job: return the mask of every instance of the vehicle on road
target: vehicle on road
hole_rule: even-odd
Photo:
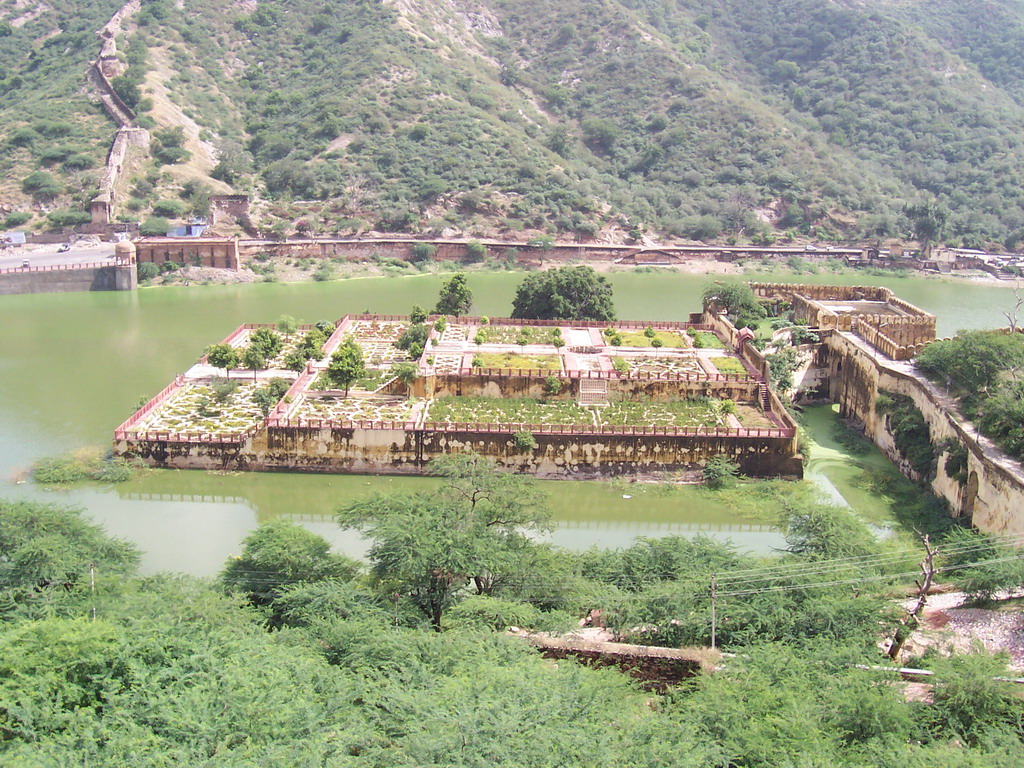
[[[63,245],[62,243],[58,249],[59,254],[60,253],[64,253],[70,251],[71,247],[69,243],[64,243]]]

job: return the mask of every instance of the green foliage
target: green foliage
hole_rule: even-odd
[[[472,293],[468,287],[466,275],[460,272],[453,275],[449,279],[442,282],[438,300],[434,310],[435,314],[460,316],[468,312],[472,304]]]
[[[380,593],[406,595],[422,612],[439,632],[445,612],[458,602],[461,591],[472,581],[478,594],[490,594],[507,579],[512,578],[534,546],[528,534],[546,529],[551,514],[541,506],[541,495],[533,480],[519,475],[496,472],[494,462],[471,454],[456,454],[433,460],[431,471],[443,479],[437,493],[377,495],[351,503],[339,512],[339,522],[345,527],[355,528],[373,541],[369,554],[376,586]]]
[[[523,452],[532,451],[538,447],[538,443],[534,435],[530,432],[525,430],[517,431],[513,436],[513,445],[517,451]]]
[[[266,385],[255,390],[253,394],[253,401],[259,408],[265,419],[269,415],[270,411],[277,405],[288,390],[290,385],[288,381],[282,378],[276,377],[271,379]]]
[[[295,334],[299,329],[301,323],[293,317],[289,315],[281,315],[276,323],[276,327],[279,332],[288,336]]]
[[[512,318],[540,319],[594,320],[603,321],[616,319],[610,283],[589,266],[558,268],[528,275],[518,287],[513,303]]]
[[[231,345],[222,343],[209,346],[205,352],[209,364],[217,368],[220,368],[225,370],[237,367],[239,360],[239,356],[237,350]],[[140,264],[140,279],[142,278]]]
[[[145,220],[140,227],[140,233],[145,236],[164,236],[170,230],[170,223],[167,219],[158,217],[152,217]]]
[[[744,283],[730,283],[716,282],[706,286],[703,292],[703,301],[707,304],[713,303],[725,310],[726,314],[730,316],[737,328],[748,327],[756,328],[760,320],[766,317],[767,313],[764,305],[760,303],[749,286]]]
[[[415,262],[423,262],[432,260],[436,253],[437,247],[430,243],[419,242],[414,244],[411,251],[412,257]]]
[[[739,474],[739,466],[725,455],[717,455],[708,459],[702,472],[704,482],[712,489],[720,489],[732,483]]]
[[[4,612],[12,604],[43,602],[63,597],[66,591],[80,589],[88,584],[90,562],[98,573],[106,575],[124,575],[133,572],[140,558],[136,546],[122,540],[109,538],[100,527],[85,521],[78,510],[30,501],[0,501],[0,593]]]
[[[63,186],[55,179],[53,175],[45,171],[36,171],[23,178],[21,185],[22,191],[33,196],[34,200],[43,201],[51,200],[64,192]]]
[[[366,369],[361,348],[351,336],[343,341],[332,355],[325,374],[329,381],[336,386],[344,389],[346,396],[352,383],[366,374]]]
[[[175,200],[160,200],[153,204],[153,212],[155,216],[174,218],[180,218],[185,212],[185,206],[181,201]]]
[[[892,435],[896,449],[914,471],[923,478],[929,479],[934,475],[936,456],[931,440],[930,430],[923,416],[910,397],[891,392],[879,391],[886,399],[876,401],[876,410],[886,415],[886,425]]]
[[[326,540],[296,524],[281,520],[274,520],[261,526],[243,540],[242,553],[238,556],[229,558],[220,577],[222,584],[228,589],[243,592],[254,605],[263,606],[271,605],[284,588],[297,584],[337,579],[350,580],[358,571],[357,564],[343,556],[331,553],[329,544]]]
[[[137,264],[137,277],[140,282],[151,280],[159,275],[159,268],[154,262],[141,262]]]
[[[269,360],[275,357],[280,351],[283,345],[283,341],[279,334],[268,328],[257,328],[250,333],[249,338],[249,346],[258,349],[265,360]]]
[[[396,347],[407,352],[410,358],[418,359],[422,354],[429,336],[430,328],[424,324],[420,323],[410,325],[399,337],[395,343]]]
[[[936,341],[928,345],[915,359],[916,366],[934,381],[950,390],[960,398],[965,415],[976,421],[982,434],[993,438],[1001,448],[1017,458],[1024,457],[1024,380],[1021,375],[1024,365],[1024,336],[991,331],[962,332],[952,339]]]
[[[4,219],[2,227],[6,229],[13,229],[29,222],[32,218],[32,214],[28,212],[19,211],[15,211],[8,214]]]

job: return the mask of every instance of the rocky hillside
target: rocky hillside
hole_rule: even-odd
[[[203,210],[205,191],[246,191],[256,198],[256,222],[268,231],[350,232],[369,230],[619,239],[649,234],[695,239],[868,238],[912,235],[906,205],[937,203],[947,240],[969,246],[1017,244],[1024,232],[1023,154],[1019,126],[1024,123],[1024,10],[1015,2],[792,0],[316,0],[146,0],[117,44],[124,65],[118,91],[138,108],[140,126],[155,129],[151,156],[132,170],[114,212],[122,219],[142,220]],[[0,205],[33,213],[42,227],[44,212],[80,206],[109,143],[110,130],[89,95],[83,73],[99,47],[92,35],[118,6],[98,1],[71,12],[71,3],[4,0],[0,13],[0,160],[5,179]],[[63,196],[42,196],[23,180],[39,170],[49,174]]]

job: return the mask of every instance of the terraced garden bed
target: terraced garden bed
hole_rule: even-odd
[[[541,328],[525,326],[493,325],[482,325],[478,327],[474,336],[481,334],[486,338],[485,343],[520,344],[520,335],[523,328],[527,328],[529,341],[526,343],[541,344],[550,343],[551,337],[551,328]]]
[[[447,397],[433,400],[429,405],[426,417],[426,422],[513,424],[525,423],[532,424],[570,425],[574,424],[593,425],[593,416],[590,410],[570,401],[546,401],[516,398]]]
[[[597,409],[599,423],[603,425],[628,426],[667,426],[697,428],[727,427],[729,423],[729,414],[738,407],[731,400],[699,399],[663,402],[620,401]]]
[[[239,382],[237,389],[219,403],[214,389],[204,384],[187,384],[168,400],[150,413],[146,419],[135,426],[138,431],[168,432],[177,434],[195,432],[222,435],[240,434],[263,419],[261,410],[253,401],[252,396],[256,389],[253,382]]]
[[[691,340],[686,336],[678,332],[670,331],[657,331],[653,337],[647,337],[643,331],[630,331],[618,329],[617,333],[622,343],[614,346],[633,347],[653,347],[656,339],[660,341],[663,348],[687,348],[691,346]]]
[[[409,360],[410,358],[407,352],[397,347],[392,343],[379,341],[368,341],[361,339],[356,340],[362,351],[365,363],[369,366],[381,366],[386,367],[398,362]]]
[[[384,341],[395,342],[408,327],[408,323],[389,321],[369,321],[361,320],[353,323],[349,331],[358,341]]]
[[[707,331],[697,331],[690,335],[692,340],[692,345],[699,348],[716,349],[725,349],[726,346],[715,333]]]
[[[708,358],[719,372],[723,374],[749,374],[748,370],[741,361],[735,358],[723,356],[721,357],[714,357]]]
[[[697,375],[706,375],[705,371],[695,357],[670,356],[661,358],[655,357],[632,357],[620,356],[612,358],[614,369],[630,373],[656,374],[671,373]]]
[[[506,353],[480,353],[474,356],[482,363],[477,367],[529,370],[541,370],[562,371],[560,356],[554,355],[526,355],[508,352]]]
[[[390,377],[389,371],[385,369],[369,369],[366,376],[357,379],[351,386],[349,391],[374,391]],[[309,391],[323,391],[340,389],[336,385],[329,381],[325,372],[321,372],[308,387]]]
[[[356,421],[361,420],[409,422],[414,420],[415,407],[419,401],[405,398],[385,397],[342,398],[310,395],[306,395],[290,415],[292,419],[299,418],[315,420]]]

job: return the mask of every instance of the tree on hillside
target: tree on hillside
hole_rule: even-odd
[[[331,383],[344,389],[347,398],[352,383],[366,374],[366,369],[361,348],[352,337],[348,337],[333,354],[325,372],[328,379]]]
[[[910,220],[915,238],[920,242],[923,256],[927,257],[930,253],[932,243],[939,240],[943,234],[950,215],[949,209],[939,201],[933,199],[904,206],[904,212]]]
[[[431,464],[432,472],[442,478],[442,487],[434,493],[405,493],[379,494],[350,503],[339,512],[338,519],[342,527],[356,529],[373,542],[369,552],[374,580],[380,593],[407,595],[427,617],[436,631],[441,629],[444,613],[458,601],[459,593],[472,583],[478,594],[490,594],[503,576],[516,572],[535,545],[529,535],[547,529],[550,515],[541,502],[540,492],[531,478],[497,471],[494,462],[474,455],[462,454],[435,459]]]
[[[610,283],[590,267],[578,266],[560,268],[528,275],[519,286],[513,304],[512,317],[530,319],[596,320],[606,321],[616,319]]]
[[[459,272],[442,283],[438,300],[434,312],[438,314],[459,316],[467,313],[472,303],[472,294],[467,283],[466,274]]]
[[[229,344],[223,343],[209,346],[206,350],[207,362],[214,367],[223,369],[228,376],[228,370],[237,366],[239,362],[239,356],[237,350]]]

